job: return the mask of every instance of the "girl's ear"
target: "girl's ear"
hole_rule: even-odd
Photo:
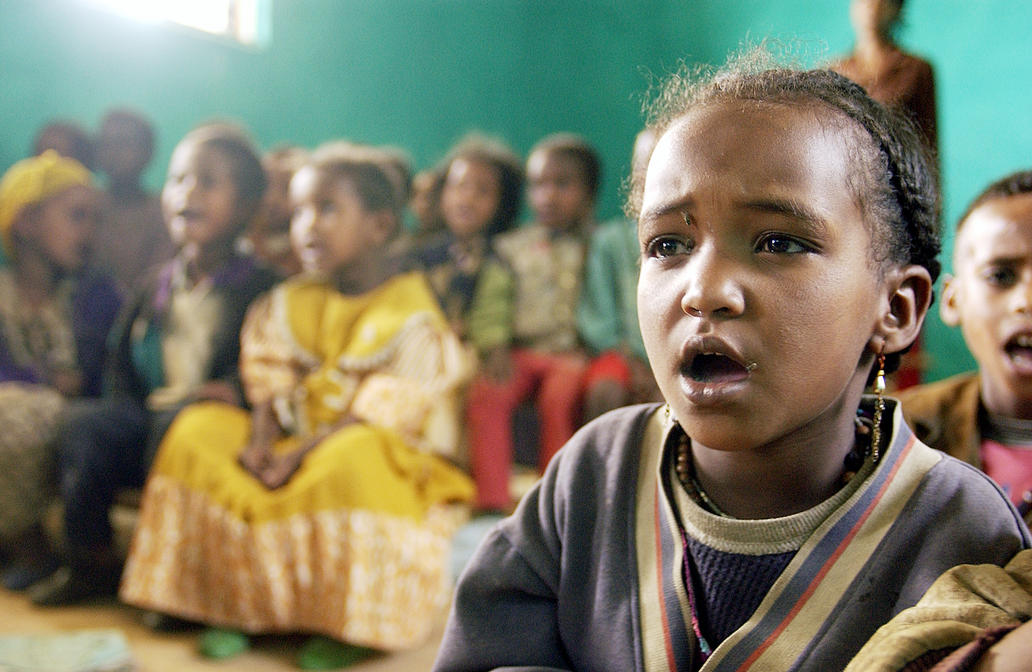
[[[902,350],[910,345],[918,336],[932,299],[933,291],[933,284],[928,270],[920,265],[908,265],[892,270],[887,275],[884,283],[886,302],[882,316],[878,322],[871,344],[874,352],[894,353]]]
[[[942,297],[940,305],[940,315],[944,324],[954,327],[960,325],[960,312],[958,304],[959,294],[962,290],[959,283],[955,277],[948,274],[944,276]]]
[[[389,208],[370,213],[370,219],[372,239],[376,246],[380,247],[386,244],[393,236],[398,225],[398,221],[396,216]]]
[[[36,221],[40,217],[41,203],[34,203],[22,208],[15,217],[9,229],[9,239],[15,247],[32,238],[37,229]]]

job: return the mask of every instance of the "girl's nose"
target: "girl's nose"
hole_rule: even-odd
[[[1012,301],[1014,310],[1019,313],[1032,314],[1032,270],[1022,273],[1018,283],[1014,289]]]
[[[174,184],[173,191],[174,197],[183,205],[187,204],[196,190],[198,183],[196,178],[188,175],[181,178]]]
[[[685,279],[685,290],[681,297],[681,309],[686,315],[699,318],[714,317],[730,318],[739,315],[744,311],[744,294],[732,264],[713,249],[697,248],[692,254],[684,269]]]
[[[311,235],[314,228],[315,218],[311,210],[307,208],[298,208],[293,214],[291,218],[290,228],[293,235],[299,237]]]

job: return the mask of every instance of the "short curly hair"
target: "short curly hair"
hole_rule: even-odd
[[[935,164],[918,131],[907,118],[870,98],[861,86],[827,69],[796,69],[779,65],[767,48],[759,47],[733,58],[726,67],[715,71],[682,69],[663,85],[654,101],[647,108],[649,123],[659,136],[695,108],[734,102],[805,107],[828,110],[853,131],[847,140],[853,171],[848,182],[871,234],[873,259],[883,270],[894,264],[914,264],[926,267],[934,283],[940,272],[940,202]],[[645,175],[632,175],[626,213],[636,220],[640,212]],[[898,367],[898,354],[887,359],[887,371]]]
[[[601,186],[602,172],[602,162],[597,150],[584,138],[576,134],[565,132],[559,132],[547,136],[539,140],[528,153],[528,157],[540,152],[567,157],[577,162],[580,166],[585,187],[593,200],[597,198]]]
[[[969,205],[958,221],[955,232],[959,232],[974,210],[992,200],[1012,197],[1032,193],[1032,170],[1022,170],[1010,174],[995,181],[987,186]]]

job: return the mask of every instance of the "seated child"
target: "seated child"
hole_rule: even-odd
[[[294,173],[307,161],[308,153],[305,149],[291,145],[283,145],[275,148],[264,154],[262,161],[268,183],[260,211],[246,234],[246,243],[249,250],[258,260],[284,278],[296,274],[301,268],[290,241],[290,223],[292,212],[289,195],[289,184]]]
[[[593,224],[593,212],[600,179],[600,163],[595,150],[582,139],[568,134],[555,134],[536,143],[527,160],[528,191],[535,222],[502,235],[495,240],[495,253],[506,271],[485,277],[478,290],[479,297],[469,321],[482,331],[479,348],[484,352],[482,371],[469,390],[467,414],[473,476],[477,484],[477,507],[483,511],[511,509],[509,478],[513,459],[512,416],[518,405],[526,399],[535,399],[541,427],[538,461],[541,470],[579,425],[583,375],[586,363],[577,332],[576,312],[581,290],[584,263]]]
[[[67,119],[56,119],[49,121],[39,128],[33,140],[31,155],[40,156],[49,149],[64,157],[73,159],[88,169],[93,171],[96,149],[95,140],[88,131],[75,121]]]
[[[391,243],[388,253],[393,258],[406,260],[439,237],[446,227],[442,217],[440,199],[445,175],[439,165],[418,172],[412,176],[410,194],[408,201],[408,210],[411,215],[409,225],[401,230]]]
[[[620,219],[601,225],[593,235],[585,269],[584,285],[577,313],[578,327],[582,340],[594,357],[586,371],[584,385],[583,418],[586,422],[609,410],[633,403],[659,400],[659,393],[647,361],[638,321],[636,296],[640,254],[638,247],[636,222]],[[645,171],[656,139],[653,129],[646,128],[637,135],[632,154],[632,171]]]
[[[483,273],[502,273],[493,254],[492,244],[496,235],[509,231],[516,223],[522,199],[523,173],[520,159],[501,142],[477,135],[470,135],[459,142],[443,161],[441,171],[444,176],[441,189],[440,208],[445,230],[415,249],[412,255],[416,266],[423,269],[453,328],[463,340],[471,342],[481,352],[492,345],[492,334],[485,335],[469,323],[475,295]],[[487,305],[479,314],[490,313]]]
[[[1012,507],[986,475],[914,440],[894,400],[883,398],[884,378],[919,332],[938,271],[937,196],[932,170],[918,135],[854,84],[831,71],[775,68],[756,55],[700,82],[673,79],[652,118],[659,138],[644,179],[635,180],[630,203],[637,212],[642,260],[637,304],[646,351],[666,403],[621,408],[592,421],[560,451],[535,489],[484,540],[461,577],[435,670],[732,670],[825,671],[842,669],[881,624],[915,603],[942,571],[964,562],[1003,564],[1032,541]],[[862,395],[874,379],[876,396]]]
[[[111,276],[125,292],[130,293],[152,268],[171,259],[175,250],[162,216],[160,198],[143,187],[142,176],[153,156],[154,132],[150,122],[138,112],[117,107],[106,112],[101,122],[97,142],[97,167],[108,179],[101,217],[90,253],[89,266]]]
[[[408,206],[414,220],[414,230],[412,234],[417,245],[423,240],[444,230],[445,226],[442,217],[440,199],[444,176],[439,166],[421,171],[413,175],[411,193]]]
[[[158,441],[179,409],[192,401],[211,398],[238,400],[237,366],[240,325],[249,302],[272,285],[274,276],[258,269],[252,260],[235,253],[236,240],[257,210],[266,183],[261,164],[249,140],[237,130],[221,126],[204,126],[188,133],[173,151],[161,201],[170,233],[178,248],[177,255],[140,285],[122,313],[112,335],[104,398],[72,404],[61,419],[56,438],[60,490],[64,505],[65,567],[30,589],[30,598],[39,605],[61,605],[116,592],[122,564],[113,546],[109,509],[119,488],[142,486]]]
[[[980,370],[899,392],[905,418],[921,441],[982,469],[1002,487],[1027,520],[1032,520],[1032,171],[1021,171],[992,183],[975,199],[957,225],[954,253],[954,275],[945,278],[940,314],[945,324],[958,327]]]
[[[845,672],[1026,672],[1032,655],[1032,550],[1025,550],[1018,553],[1005,567],[989,564],[959,566],[949,570],[936,580],[918,604],[905,610],[879,629],[848,666]]]
[[[58,565],[41,521],[55,492],[52,440],[57,418],[67,398],[99,395],[106,336],[118,311],[119,297],[114,285],[106,279],[84,275],[82,270],[97,218],[97,197],[88,171],[80,163],[51,151],[16,163],[0,181],[0,235],[11,264],[0,270],[0,428],[0,545],[12,558],[0,579],[6,589],[20,590],[52,573]]]
[[[190,406],[179,415],[164,439],[146,487],[120,596],[130,604],[220,626],[202,634],[201,652],[210,657],[227,657],[248,648],[245,633],[296,632],[318,634],[303,645],[298,662],[307,669],[329,669],[363,654],[356,647],[399,650],[426,640],[449,598],[448,552],[459,518],[450,503],[471,501],[474,487],[466,475],[440,456],[454,449],[458,420],[455,392],[470,373],[461,349],[422,273],[390,276],[383,258],[405,202],[387,164],[370,149],[334,143],[317,150],[291,181],[292,239],[305,272],[278,285],[250,308],[241,337],[241,376],[252,410],[214,401]]]

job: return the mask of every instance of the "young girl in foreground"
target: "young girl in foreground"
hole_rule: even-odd
[[[937,274],[936,189],[918,137],[847,79],[827,71],[748,70],[742,64],[705,83],[671,82],[654,122],[660,137],[646,174],[633,191],[642,255],[638,305],[646,351],[667,405],[634,406],[609,413],[579,432],[552,462],[541,482],[485,540],[461,578],[436,670],[814,670],[840,670],[879,625],[915,602],[938,574],[961,561],[1001,564],[1030,543],[1028,531],[998,489],[976,470],[915,442],[893,400],[862,395],[869,378],[881,379],[919,332]]]
[[[250,309],[241,336],[241,375],[252,412],[226,403],[199,404],[186,409],[168,431],[148,481],[120,595],[130,604],[247,632],[310,632],[332,637],[310,639],[300,653],[301,667],[321,669],[338,666],[358,653],[340,642],[394,650],[423,642],[449,598],[448,550],[458,518],[447,504],[472,499],[473,485],[463,473],[435,454],[455,448],[458,416],[453,397],[469,372],[466,359],[422,274],[388,275],[385,248],[396,228],[402,201],[377,151],[335,144],[318,151],[291,181],[292,241],[306,272],[278,286]],[[202,653],[223,658],[246,649],[246,637],[232,630],[210,630],[202,637]]]

